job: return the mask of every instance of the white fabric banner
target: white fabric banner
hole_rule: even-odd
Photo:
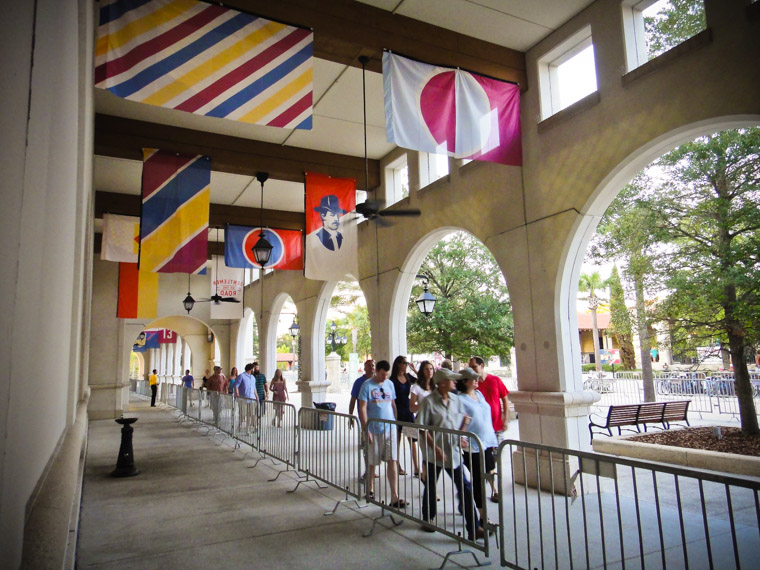
[[[110,214],[103,214],[103,229],[101,249],[101,260],[132,263],[138,263],[138,257],[140,222],[140,218],[138,217]]]
[[[225,265],[223,256],[213,256],[211,264],[212,268],[212,276],[210,288],[210,297],[217,294],[226,299],[230,298],[237,299],[240,303],[224,302],[216,303],[211,301],[210,315],[211,319],[241,319],[244,313],[243,298],[244,268],[230,268]]]

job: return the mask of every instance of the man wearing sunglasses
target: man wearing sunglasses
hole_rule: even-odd
[[[374,499],[373,487],[375,470],[382,461],[386,461],[387,477],[391,491],[390,507],[401,508],[406,507],[406,502],[398,497],[397,463],[398,457],[398,450],[396,426],[381,421],[368,423],[370,419],[387,420],[394,421],[398,418],[395,403],[396,395],[393,383],[389,379],[390,365],[388,361],[382,360],[376,363],[376,370],[372,378],[364,383],[359,393],[359,415],[362,428],[367,435],[368,451],[367,495],[368,499]]]

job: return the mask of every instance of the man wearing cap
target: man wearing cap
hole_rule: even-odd
[[[439,474],[443,468],[452,479],[457,491],[459,506],[459,512],[464,514],[468,539],[475,540],[484,537],[484,530],[480,525],[477,511],[474,506],[471,484],[463,468],[461,459],[460,438],[454,435],[437,431],[423,431],[420,440],[420,445],[426,465],[426,476],[422,501],[422,518],[429,523],[435,519],[437,510],[436,487]],[[443,368],[435,372],[433,379],[436,387],[422,403],[415,422],[421,425],[456,430],[465,430],[470,419],[465,413],[458,396],[452,393],[455,381],[463,376]],[[430,524],[424,524],[422,529],[431,532],[435,530]]]

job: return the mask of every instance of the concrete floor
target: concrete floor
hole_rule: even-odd
[[[442,535],[425,533],[410,520],[395,528],[386,517],[369,538],[362,537],[382,510],[373,506],[363,509],[341,506],[333,516],[325,516],[344,496],[332,488],[318,489],[312,484],[301,485],[295,493],[286,493],[297,485],[294,473],[285,473],[274,482],[269,482],[283,467],[264,460],[251,470],[255,456],[232,451],[231,443],[219,444],[188,424],[178,424],[169,408],[150,408],[146,401],[133,397],[128,416],[140,418],[134,425],[134,457],[139,476],[119,479],[108,476],[117,462],[121,427],[112,420],[90,421],[77,554],[77,568],[139,569],[248,568],[430,568],[440,566],[448,551],[456,550],[456,542]],[[498,552],[491,541],[491,561],[498,567]],[[474,564],[470,555],[460,557],[465,566]],[[346,411],[347,405],[340,399],[338,411]]]
[[[359,510],[354,502],[339,507],[333,516],[323,515],[346,497],[333,488],[319,489],[313,483],[301,484],[295,493],[287,493],[296,487],[297,477],[291,470],[270,482],[284,467],[267,460],[256,463],[256,453],[243,456],[247,448],[233,452],[230,439],[221,444],[188,423],[178,423],[171,407],[149,408],[147,400],[133,395],[128,416],[138,417],[134,434],[135,463],[142,473],[132,478],[114,479],[109,476],[117,460],[121,427],[111,420],[90,421],[77,556],[78,568],[249,568],[253,567],[290,568],[439,568],[446,554],[457,549],[456,541],[439,534],[426,534],[412,521],[407,520],[395,528],[388,518],[381,519],[371,538],[363,538],[382,511],[373,505]],[[752,495],[738,497],[733,507],[741,549],[742,567],[751,567],[760,554],[755,503]],[[663,530],[669,567],[682,567],[677,505],[671,502],[664,486],[663,517],[669,524],[648,524],[645,533],[658,537],[657,527]],[[716,544],[731,545],[724,506],[716,502],[726,491],[707,489],[711,535],[721,535]],[[524,566],[526,542],[533,542],[539,534],[535,517],[520,515],[519,564]],[[689,525],[699,527],[699,490],[682,487],[684,511]],[[589,560],[576,560],[576,567],[614,567],[621,562],[613,556],[604,563],[599,551]],[[627,492],[622,477],[620,508],[626,517],[638,512],[632,493]],[[703,544],[698,535],[689,540],[692,565],[703,567]],[[348,412],[348,393],[330,393],[328,399],[337,403],[337,412]],[[652,500],[641,487],[638,505],[644,519],[652,508]],[[661,567],[657,547],[648,547],[646,567]],[[601,498],[611,505],[615,496],[610,481],[603,481]],[[731,549],[715,553],[718,562],[734,567]],[[628,541],[625,555],[633,568],[641,565],[637,552],[627,552],[634,541]],[[447,566],[474,564],[470,555],[455,557]],[[497,568],[499,553],[492,538],[489,561]],[[505,469],[503,493],[517,494]],[[519,440],[518,422],[512,421],[506,437]],[[489,519],[498,520],[497,505],[488,503]],[[531,568],[540,560],[540,550],[534,553]],[[300,394],[293,394],[292,402],[300,405]],[[585,508],[579,500],[572,509]],[[592,507],[595,496],[586,496]],[[542,549],[552,560],[551,549]],[[536,491],[528,491],[531,502]],[[551,524],[551,517],[539,526]],[[547,538],[553,529],[545,528]],[[710,422],[704,418],[693,423]]]

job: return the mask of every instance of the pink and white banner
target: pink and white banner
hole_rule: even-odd
[[[387,139],[401,147],[432,153],[518,166],[522,165],[519,86],[461,70],[435,66],[386,52],[383,56],[383,70]]]

